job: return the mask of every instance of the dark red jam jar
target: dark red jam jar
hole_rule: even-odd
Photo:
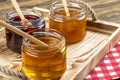
[[[11,12],[7,13],[6,18],[6,22],[14,26],[15,27],[16,27],[26,32],[27,32],[34,29],[43,28],[45,27],[45,23],[42,12],[38,12],[28,11],[22,11],[26,19],[27,19],[32,23],[32,27],[28,26],[30,27],[27,27],[27,28],[21,25],[21,20],[16,11],[9,11]],[[15,33],[14,32],[7,29],[6,30],[6,44],[9,49],[16,53],[22,54],[21,53],[21,49],[22,41],[23,37]]]

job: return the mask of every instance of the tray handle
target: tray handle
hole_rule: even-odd
[[[85,2],[81,0],[76,0],[76,1],[81,3],[86,6],[88,10],[89,10],[92,16],[92,21],[97,21],[97,16],[95,12],[90,5]]]

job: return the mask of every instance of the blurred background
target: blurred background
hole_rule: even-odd
[[[97,15],[98,19],[112,22],[119,23],[120,23],[120,0],[82,0],[86,2],[91,6],[92,6],[92,7],[95,11]],[[62,1],[60,0],[17,0],[19,4],[21,9],[30,9],[34,7],[38,7],[47,8],[49,9],[50,4],[55,1]],[[9,13],[9,11],[14,9],[14,8],[10,0],[0,0],[0,7],[1,5],[0,10],[0,19],[5,20],[5,16],[8,11]],[[71,0],[66,0],[69,1]],[[76,0],[72,0],[74,1]]]
[[[119,15],[120,11],[120,0],[82,0],[88,3],[93,8],[97,14],[99,19],[107,20],[107,21],[111,21],[113,20],[109,20],[107,19],[111,17],[117,18],[119,17],[120,19],[120,13]],[[60,1],[58,0],[17,0],[22,10],[24,7],[24,9],[27,8],[32,8],[36,6],[37,7],[49,8],[50,4],[55,1]],[[0,0],[0,6],[1,4],[0,11],[0,18],[4,19],[6,13],[11,10],[14,9],[12,4],[10,0]],[[114,22],[118,22],[117,20]],[[66,0],[69,1],[71,0]]]

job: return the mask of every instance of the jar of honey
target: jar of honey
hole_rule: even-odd
[[[50,28],[53,28],[59,30],[65,37],[67,43],[75,43],[80,41],[83,40],[86,34],[86,24],[87,20],[86,13],[86,7],[82,4],[75,2],[67,2],[67,6],[70,14],[70,16],[66,16],[66,15],[63,4],[60,2],[55,2],[51,5],[50,9],[49,20],[49,24]]]
[[[40,40],[49,46],[44,47],[36,44],[35,44],[29,40],[25,38],[23,41],[22,48],[22,70],[25,75],[31,80],[59,80],[61,76],[62,76],[66,69],[66,44],[65,44],[66,42],[64,37],[59,31],[52,29],[37,29],[33,30],[29,32],[28,33],[33,36]]]

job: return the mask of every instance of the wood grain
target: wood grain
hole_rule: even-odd
[[[81,71],[81,74],[77,73],[76,72],[77,76],[75,80],[80,80],[80,78],[83,78],[89,73],[85,74],[85,70],[86,72],[90,72],[96,65],[95,64],[95,60],[97,64],[107,53],[106,52],[106,50],[108,50],[113,47],[116,42],[119,41],[120,38],[117,36],[120,36],[120,32],[119,28],[117,31],[116,28],[119,27],[120,27],[120,26],[116,25],[117,27],[113,28],[113,26],[108,26],[107,25],[109,25],[109,24],[113,25],[114,23],[112,24],[111,22],[120,23],[120,0],[82,0],[84,1],[88,3],[88,4],[92,6],[92,7],[95,11],[98,17],[98,19],[107,21],[109,22],[110,20],[110,23],[106,23],[108,24],[106,25],[103,25],[98,23],[97,21],[95,25],[94,25],[90,23],[91,24],[87,23],[90,25],[94,26],[99,25],[100,28],[103,28],[101,29],[97,28],[100,33],[102,30],[102,35],[104,31],[108,33],[104,33],[105,35],[104,39],[108,38],[109,38],[106,40],[110,42],[104,44],[100,49],[96,50],[96,53],[104,53],[106,54],[100,54],[97,56],[92,60],[92,59],[96,54],[93,55],[88,58],[91,59],[91,61],[87,60],[89,62],[87,62],[83,63],[79,63],[79,62],[80,60],[80,59],[74,64],[72,68],[74,68],[76,69],[72,72],[75,72],[75,70],[79,72]],[[19,3],[21,8],[24,9],[26,9],[36,7],[48,8],[49,9],[50,4],[55,1],[57,0],[18,0]],[[0,4],[2,7],[0,9],[0,19],[5,20],[5,17],[6,13],[14,9],[12,5],[9,0],[4,0],[6,1],[0,0]],[[93,32],[89,31],[88,30],[87,38],[92,38],[88,36],[92,36],[94,35],[95,39],[97,39],[100,37],[97,38],[97,36],[101,36],[101,33],[96,34],[93,34],[97,32],[94,30],[94,33]],[[3,55],[5,53],[2,51],[6,50],[7,52],[5,45],[6,44],[1,42],[5,41],[5,38],[0,38],[0,42],[1,44],[0,48],[4,49],[1,51],[0,52],[2,52]],[[88,64],[87,69],[81,66],[82,65],[87,65],[87,63],[90,62],[92,64]],[[69,54],[68,59],[69,57],[69,61],[72,57]],[[6,55],[14,54],[11,51],[9,54]],[[74,75],[70,73],[68,77]],[[69,49],[74,47],[72,47],[70,45]],[[115,33],[111,36],[110,35],[113,33],[113,32]],[[12,55],[10,56],[15,56],[16,58],[16,55]],[[90,67],[88,67],[89,65],[93,65]],[[76,55],[72,56],[75,57],[76,57]],[[104,23],[106,22],[102,22],[100,23]],[[72,53],[71,51],[71,55],[73,55]],[[1,75],[0,78],[1,79],[2,79]],[[105,27],[107,26],[107,29]],[[95,27],[94,29],[97,29]],[[110,38],[108,37],[110,36],[111,37]],[[91,46],[93,44],[92,42]],[[76,76],[75,74],[74,78]],[[75,46],[78,44],[74,45]],[[83,43],[81,46],[82,47]],[[93,31],[93,27],[92,29]],[[87,47],[86,45],[85,47]],[[82,55],[81,53],[80,55]],[[78,63],[79,65],[78,67]],[[16,78],[15,80],[17,80]],[[98,43],[99,45],[99,42]]]

